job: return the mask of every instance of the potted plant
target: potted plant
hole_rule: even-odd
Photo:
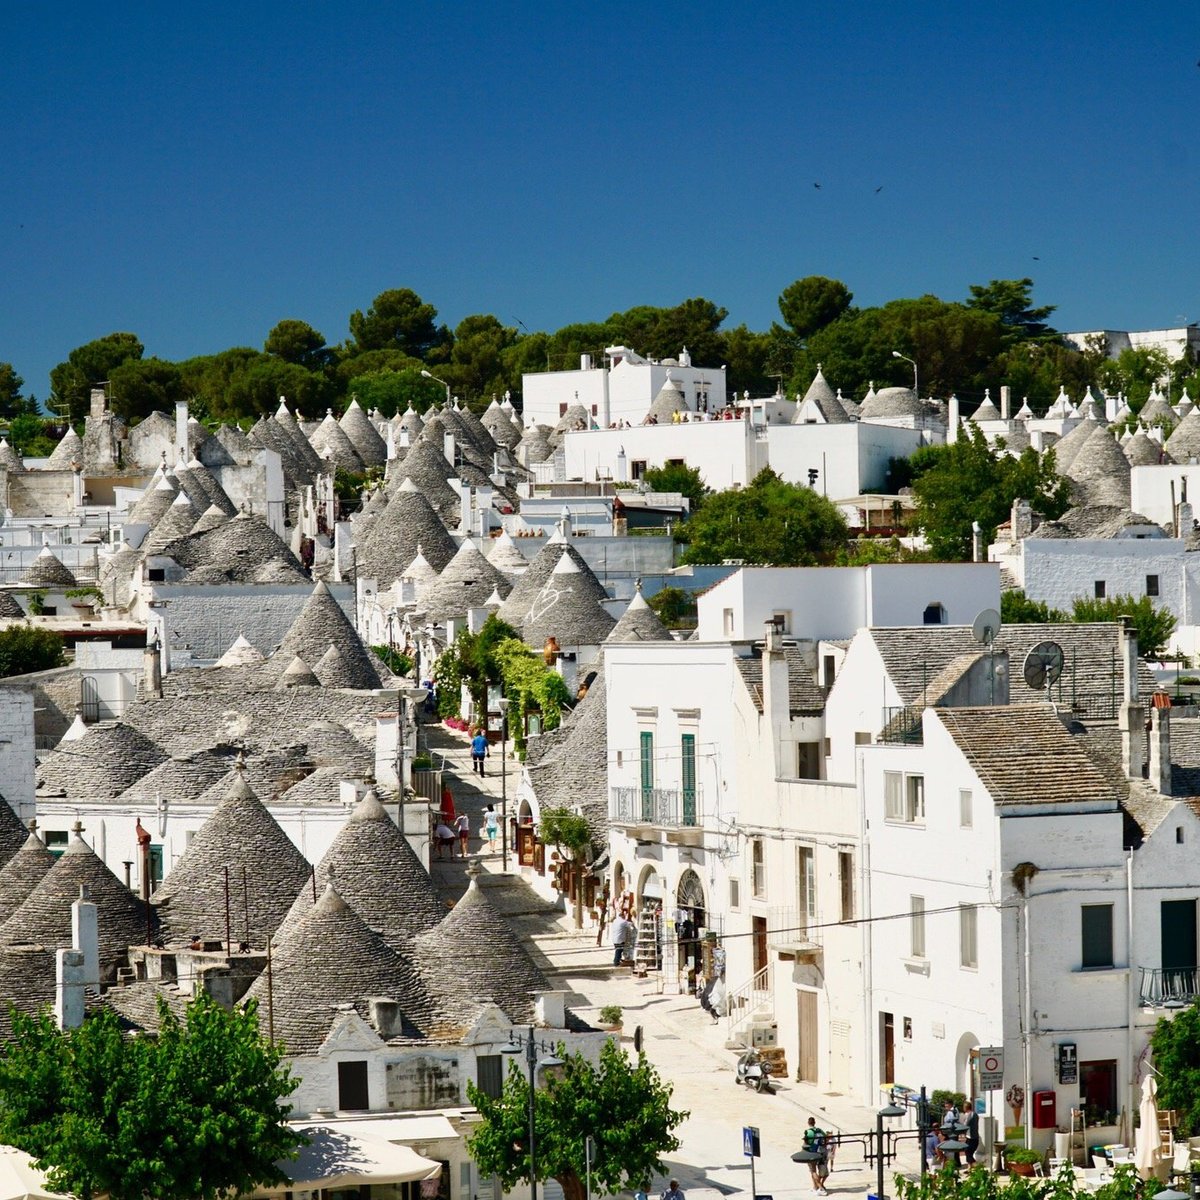
[[[71,603],[73,609],[82,616],[94,616],[95,604],[103,602],[103,596],[100,590],[95,587],[88,586],[69,589],[65,591],[64,595]]]
[[[1017,1147],[1005,1152],[1005,1163],[1010,1175],[1033,1176],[1035,1172],[1035,1167],[1043,1162],[1043,1154],[1039,1151],[1023,1147]]]
[[[614,1031],[619,1031],[623,1024],[623,1011],[619,1005],[610,1004],[602,1007],[599,1013],[599,1022],[603,1028]]]

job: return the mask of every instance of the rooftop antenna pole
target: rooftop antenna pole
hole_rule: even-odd
[[[224,869],[225,922],[225,930],[226,934],[225,943],[226,953],[230,953],[230,941],[231,935],[229,873],[229,869],[227,865]]]
[[[272,938],[268,933],[267,940],[267,959],[266,963],[267,985],[268,1019],[268,1037],[271,1043],[274,1043],[273,1000],[272,946]]]
[[[243,889],[244,911],[244,938],[247,949],[249,949],[250,941],[250,915],[248,895],[248,876],[245,864],[243,867]]]

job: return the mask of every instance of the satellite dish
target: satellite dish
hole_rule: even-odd
[[[1034,690],[1048,689],[1061,677],[1064,663],[1064,655],[1061,647],[1053,641],[1047,641],[1035,645],[1026,656],[1023,669],[1024,678],[1028,686]]]
[[[977,642],[990,646],[999,632],[1001,621],[1000,613],[993,609],[985,609],[976,616],[972,628],[974,638]]]

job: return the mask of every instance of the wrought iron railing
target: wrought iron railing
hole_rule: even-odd
[[[699,825],[702,808],[702,788],[643,788],[639,786],[610,787],[610,819],[616,823],[629,824],[636,823],[666,827],[695,827]]]
[[[768,946],[781,949],[807,945],[820,945],[820,932],[816,927],[816,918],[797,908],[784,908],[774,907],[768,910],[767,919],[767,938]]]
[[[1158,1007],[1165,1006],[1172,1007],[1189,1005],[1200,996],[1200,971],[1196,968],[1146,968],[1141,969],[1140,1005]]]
[[[903,706],[899,707],[884,707],[883,712],[883,723],[879,740],[884,743],[897,744],[921,744],[923,740],[922,715],[923,711],[921,706]]]

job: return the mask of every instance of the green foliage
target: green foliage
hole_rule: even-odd
[[[0,361],[0,419],[11,418],[30,412],[28,402],[21,392],[24,382],[10,363]]]
[[[1200,1136],[1200,1006],[1193,1004],[1169,1018],[1160,1018],[1151,1035],[1150,1044],[1158,1079],[1158,1099],[1161,1107],[1175,1110],[1180,1128],[1185,1136]]]
[[[699,470],[682,463],[676,463],[647,469],[643,475],[643,480],[648,488],[653,491],[667,493],[678,492],[688,499],[691,513],[695,513],[710,493]]]
[[[596,1066],[579,1054],[568,1055],[559,1047],[564,1064],[534,1095],[534,1143],[538,1178],[555,1178],[562,1186],[567,1200],[584,1200],[585,1138],[592,1135],[596,1146],[592,1167],[593,1193],[603,1195],[641,1188],[654,1174],[664,1172],[663,1156],[681,1145],[674,1131],[689,1114],[670,1108],[671,1089],[642,1054],[635,1062],[610,1039],[603,1046]],[[468,1082],[468,1100],[478,1108],[482,1120],[468,1139],[468,1149],[483,1176],[496,1175],[506,1192],[530,1178],[528,1081],[516,1062],[512,1062],[500,1097],[492,1099]]]
[[[898,1174],[894,1180],[897,1200],[1082,1200],[1093,1195],[1101,1200],[1149,1200],[1163,1186],[1156,1178],[1143,1182],[1132,1167],[1122,1166],[1117,1168],[1111,1181],[1092,1192],[1077,1182],[1069,1164],[1050,1180],[1017,1175],[998,1176],[981,1164],[958,1173],[949,1165],[940,1170],[910,1179]],[[1043,1157],[1039,1152],[1011,1150],[1005,1155],[1010,1162],[1025,1162],[1030,1154],[1039,1162]]]
[[[659,617],[667,628],[695,627],[697,618],[697,609],[695,595],[683,589],[665,586],[647,600],[647,604]]]
[[[320,370],[329,362],[331,355],[323,335],[306,322],[294,319],[286,319],[277,323],[270,332],[264,344],[264,349],[266,353],[308,370]]]
[[[518,754],[523,753],[526,742],[525,730],[527,714],[532,711],[540,711],[544,730],[556,729],[561,721],[563,711],[574,701],[561,676],[547,666],[541,656],[535,653],[515,635],[496,644],[495,659],[500,671],[504,694],[510,700],[509,721],[510,734]]]
[[[68,589],[63,593],[68,600],[75,599],[85,599],[99,603],[103,603],[104,597],[102,592],[98,587],[90,586],[85,586]]]
[[[833,566],[861,566],[879,564],[924,562],[933,561],[933,554],[926,550],[913,550],[904,546],[896,536],[888,538],[876,537],[854,539],[834,555]]]
[[[1136,413],[1143,406],[1156,382],[1165,377],[1170,364],[1165,354],[1155,347],[1125,348],[1115,360],[1106,357],[1100,365],[1097,372],[1099,384],[1111,392],[1121,391],[1126,395],[1131,409]]]
[[[994,539],[997,526],[1009,517],[1014,499],[1027,499],[1035,510],[1050,518],[1060,517],[1069,505],[1068,487],[1055,473],[1053,453],[1040,456],[1030,447],[1017,458],[993,453],[983,434],[972,426],[969,433],[964,430],[956,443],[926,448],[914,455],[913,491],[917,501],[916,524],[923,530],[931,550],[939,560],[967,560],[972,552],[972,522],[980,524],[985,546]]]
[[[1131,616],[1137,638],[1139,655],[1157,655],[1164,650],[1176,626],[1176,618],[1165,608],[1156,608],[1152,598],[1145,596],[1117,595],[1101,599],[1080,596],[1073,601],[1072,620],[1079,622],[1106,622],[1119,621],[1122,616]]]
[[[1001,617],[1003,625],[1016,624],[1042,624],[1069,621],[1068,616],[1059,610],[1050,608],[1046,603],[1029,599],[1021,589],[1012,589],[1001,593]]]
[[[997,317],[1003,326],[1012,331],[1009,336],[1012,341],[1023,340],[1044,341],[1058,337],[1055,331],[1045,321],[1055,310],[1055,306],[1033,307],[1031,301],[1032,279],[1026,277],[1018,280],[992,280],[987,286],[973,285],[969,287],[970,296],[966,302],[967,307],[983,310]]]
[[[952,1102],[960,1113],[967,1107],[967,1099],[965,1093],[947,1089],[936,1088],[931,1091],[928,1098],[929,1112],[936,1115],[937,1119],[941,1119],[940,1115],[947,1101]]]
[[[623,1022],[623,1011],[620,1005],[610,1004],[600,1008],[598,1016],[601,1024],[614,1027],[620,1027]]]
[[[449,330],[436,324],[437,310],[409,288],[386,290],[377,296],[366,313],[357,310],[348,318],[355,352],[389,349],[399,351],[414,358],[425,359],[431,352],[447,346],[450,340]]]
[[[186,398],[182,375],[177,365],[155,358],[131,358],[113,368],[109,377],[109,398],[112,411],[130,421],[140,420],[156,410],[173,413],[175,402]]]
[[[8,426],[8,440],[13,449],[23,456],[32,457],[47,457],[53,452],[58,440],[51,431],[56,428],[53,423],[31,413],[12,416]]]
[[[844,544],[848,532],[844,519],[834,505],[810,488],[785,483],[770,468],[759,473],[747,488],[723,491],[708,497],[701,509],[680,528],[678,535],[688,543],[680,561],[687,563],[719,563],[726,559],[743,559],[749,563],[786,566],[815,565],[827,561]]]
[[[798,338],[804,339],[830,324],[850,308],[853,296],[842,282],[821,276],[809,276],[789,284],[778,298],[778,306],[785,321]]]
[[[444,717],[459,715],[461,686],[465,685],[477,711],[482,711],[486,706],[488,687],[502,682],[502,666],[498,649],[513,638],[523,647],[516,630],[492,613],[476,635],[461,629],[454,641],[438,659],[436,672],[439,689],[439,714]]]
[[[409,656],[387,645],[371,645],[371,650],[376,654],[392,674],[400,678],[407,677],[414,668],[414,660]]]
[[[113,333],[71,350],[65,362],[59,364],[50,371],[51,390],[50,407],[72,422],[82,418],[88,411],[90,388],[110,379],[114,370],[126,361],[141,359],[144,351],[141,341],[133,333]]]
[[[543,811],[540,818],[539,831],[542,842],[570,851],[573,861],[581,861],[592,845],[588,824],[585,818],[565,808],[552,808]]]
[[[390,419],[398,412],[404,412],[411,406],[417,413],[423,413],[433,404],[442,402],[445,394],[443,387],[434,380],[421,376],[419,367],[412,367],[402,370],[384,369],[350,376],[348,386],[366,412],[378,408],[382,414]],[[351,359],[345,365],[348,371],[361,360]]]
[[[183,1024],[159,1001],[160,1031],[157,1038],[126,1037],[114,1009],[103,1007],[90,1014],[80,1029],[61,1032],[47,1012],[35,1017],[14,1013],[14,1036],[0,1059],[0,1140],[28,1152],[47,1175],[50,1188],[86,1198],[103,1194],[114,1200],[208,1200],[284,1181],[274,1161],[291,1156],[304,1139],[285,1124],[290,1107],[280,1101],[297,1086],[283,1063],[283,1050],[261,1039],[254,1008],[226,1010],[204,994],[190,1004]]]
[[[57,633],[48,629],[26,625],[13,625],[0,631],[0,678],[52,669],[63,665],[65,659],[63,638]],[[34,599],[39,593],[32,593],[29,600],[30,611],[34,612]]]

